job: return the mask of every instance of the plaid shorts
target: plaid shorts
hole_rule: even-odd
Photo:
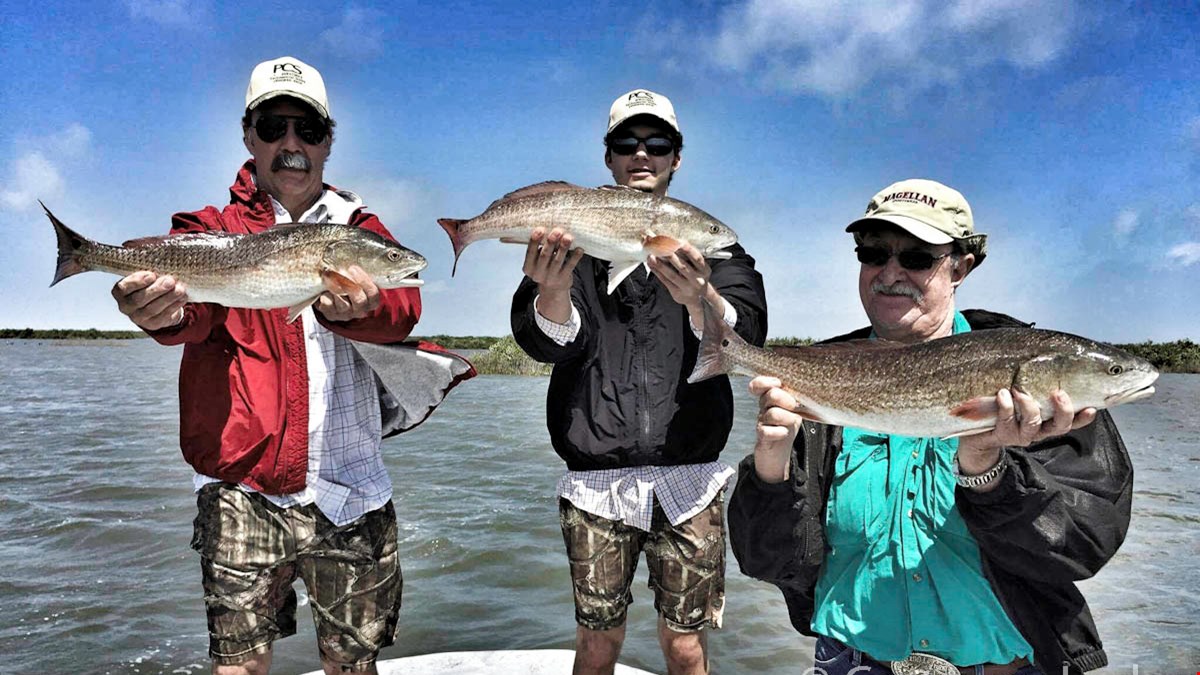
[[[304,581],[310,599],[321,656],[347,672],[364,671],[374,663],[380,649],[394,643],[403,583],[398,559],[396,518],[392,502],[339,529],[313,505],[283,509],[230,483],[212,483],[199,490],[192,546],[201,555],[204,594],[210,637],[210,656],[217,665],[233,665],[270,650],[273,640],[295,634],[297,597],[292,585],[298,577]]]
[[[649,572],[649,587],[655,594],[655,607],[670,629],[680,632],[694,632],[706,627],[721,628],[724,607],[725,557],[724,494],[719,493],[704,510],[678,525],[672,525],[656,500],[649,532],[583,511],[564,498],[559,499],[560,521],[570,563],[577,624],[592,630],[607,630],[623,625],[632,599],[631,587],[641,552],[645,550]]]

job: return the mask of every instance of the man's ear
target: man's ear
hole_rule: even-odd
[[[976,261],[974,254],[969,253],[962,255],[959,259],[959,263],[957,267],[952,270],[952,284],[956,289],[973,269]]]
[[[244,127],[243,132],[243,143],[249,153],[253,154],[253,142],[250,137],[250,127]]]
[[[677,151],[674,158],[672,165],[672,174],[679,169],[682,160],[681,153]]]

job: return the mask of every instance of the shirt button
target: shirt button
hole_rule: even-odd
[[[912,509],[909,509],[907,513],[907,514],[909,518],[913,518],[914,517],[914,513]]]
[[[922,639],[920,642],[920,646],[926,648],[929,646],[929,641],[926,639]]]
[[[922,576],[918,573],[914,573],[912,576],[913,580],[918,583],[922,581]]]
[[[912,453],[912,457],[914,458],[918,458],[919,454],[916,450]]]

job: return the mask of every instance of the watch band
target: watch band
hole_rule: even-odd
[[[981,474],[973,475],[965,475],[960,472],[959,464],[956,456],[953,465],[953,471],[957,485],[966,488],[973,488],[982,486],[991,482],[997,478],[1003,473],[1007,466],[1005,459],[1005,454],[1002,450],[996,464]]]

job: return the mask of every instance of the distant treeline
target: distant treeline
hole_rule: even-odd
[[[1173,342],[1157,343],[1148,341],[1140,343],[1115,345],[1118,347],[1147,360],[1162,372],[1185,373],[1200,373],[1200,345],[1187,339]]]
[[[33,339],[52,340],[85,339],[91,340],[102,339],[130,339],[147,338],[146,334],[140,330],[126,331],[116,331],[91,329],[60,329],[0,328],[0,339]]]
[[[434,335],[415,338],[431,341],[449,349],[462,350],[490,350],[485,354],[472,359],[481,373],[496,374],[545,374],[550,370],[525,356],[511,337]],[[1149,341],[1140,343],[1120,344],[1116,346],[1149,361],[1162,372],[1185,373],[1200,373],[1200,344],[1187,339],[1171,342],[1157,343]],[[91,329],[56,329],[0,328],[0,339],[31,339],[54,340],[79,339],[135,339],[147,337],[142,331],[114,331]],[[802,346],[812,344],[811,338],[778,337],[767,340],[767,346]]]

